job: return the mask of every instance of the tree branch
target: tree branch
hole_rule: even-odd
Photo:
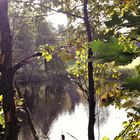
[[[74,139],[77,140],[79,140],[73,136],[73,135],[68,132],[66,133]]]
[[[77,80],[71,79],[69,79],[79,87],[81,91],[83,91],[84,98],[85,97],[88,101],[88,97],[87,93],[89,92],[87,88],[86,90],[81,83],[76,81]]]
[[[122,136],[128,131],[130,127],[133,122],[133,118],[132,118],[129,124],[125,129],[125,130],[120,133],[119,136],[115,137],[114,140],[119,140],[120,137],[121,139],[121,135]]]
[[[131,28],[140,24],[140,22],[138,21],[133,23],[130,22],[124,23],[117,25],[120,27],[124,27]]]
[[[23,108],[25,111],[27,115],[28,121],[28,123],[30,127],[32,133],[34,137],[34,140],[39,140],[38,135],[37,137],[37,133],[34,127],[31,114],[29,110],[25,100],[21,92],[17,83],[15,82],[17,81],[14,81],[15,87],[19,96],[19,97],[23,99]]]
[[[70,13],[68,11],[64,11],[60,9],[57,10],[50,7],[49,7],[42,5],[43,6],[48,9],[55,12],[60,13],[61,13],[74,17],[82,19],[84,18],[81,16]]]
[[[70,12],[59,9],[58,10],[50,7],[51,6],[47,6],[40,3],[26,2],[28,1],[22,2],[24,1],[15,1],[18,3],[25,3],[29,4],[33,6],[34,5],[40,5],[38,6],[43,7],[51,11],[54,11],[55,12],[64,14],[69,15],[73,17],[80,18],[80,19],[84,19],[84,17],[74,14],[70,13]],[[43,15],[42,16],[46,16],[44,15]],[[40,16],[42,15],[38,15]]]
[[[42,56],[42,53],[41,52],[37,52],[33,54],[32,55],[27,57],[16,64],[14,65],[13,70],[13,74],[17,72],[16,71],[26,64],[28,63],[33,59],[39,56]]]
[[[134,41],[140,42],[140,40],[136,38],[130,37],[131,40]]]

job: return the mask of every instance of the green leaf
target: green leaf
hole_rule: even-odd
[[[134,77],[130,77],[126,79],[124,84],[122,86],[124,90],[126,89],[130,91],[136,90],[140,91],[140,75]]]
[[[131,25],[133,26],[137,26],[135,27],[139,26],[140,19],[140,15],[136,16],[129,12],[125,12],[123,18],[128,21],[129,24],[128,25],[129,28]],[[135,24],[131,24],[132,23],[133,23]]]
[[[109,40],[106,42],[105,42],[98,40],[91,43],[90,46],[95,54],[96,53],[97,53],[96,58],[97,59],[99,59],[103,62],[108,62],[115,61],[120,53],[124,50],[124,46],[123,45],[119,44],[118,40],[117,40],[113,38],[109,38],[111,39]]]
[[[134,113],[130,112],[128,112],[128,115],[134,118],[135,120],[140,121],[140,116]]]
[[[117,13],[116,12],[112,15],[112,19],[108,21],[105,22],[106,26],[109,27],[114,27],[114,26],[119,24],[122,23],[122,19],[118,17]]]
[[[127,50],[126,52],[126,46],[122,44],[120,44],[118,40],[114,38],[109,38],[111,39],[106,42],[100,41],[102,40],[97,40],[91,43],[90,46],[92,49],[94,53],[96,53],[95,57],[94,58],[99,60],[103,63],[108,62],[115,61],[115,66],[123,65],[127,65],[133,61],[136,57],[140,55],[140,52],[138,51],[132,52],[132,50]]]
[[[137,54],[136,53],[122,52],[118,55],[118,56],[116,60],[115,59],[115,64],[116,66],[123,65],[127,65],[132,62],[133,59],[137,57]]]

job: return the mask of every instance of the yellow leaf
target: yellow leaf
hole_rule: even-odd
[[[101,139],[104,140],[111,140],[106,136],[105,136]]]
[[[50,50],[54,51],[55,47],[54,49],[54,46],[50,46]]]
[[[0,95],[0,102],[2,102],[3,97],[4,96]]]
[[[23,105],[23,101],[21,100],[17,100],[16,103],[16,105],[20,106]]]
[[[52,59],[52,55],[49,54],[45,56],[47,62],[48,62]]]
[[[48,53],[50,52],[46,51],[42,51],[42,57],[44,57],[48,63],[52,58],[52,55]]]

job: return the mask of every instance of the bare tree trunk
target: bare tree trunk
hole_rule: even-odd
[[[95,140],[94,132],[95,116],[95,91],[94,86],[93,71],[93,62],[88,62],[88,76],[89,90],[89,94],[88,98],[89,104],[89,116],[88,131],[88,139],[91,140]],[[88,7],[87,9],[88,4],[88,0],[84,0],[84,21],[86,29],[88,40],[88,42],[91,42],[92,40],[92,34],[89,20],[88,15]],[[89,48],[88,53],[88,58],[89,60],[93,57],[93,53],[91,48]]]
[[[18,123],[17,119],[15,115],[15,107],[14,96],[13,79],[12,62],[12,46],[11,44],[12,40],[11,33],[9,25],[8,14],[8,1],[6,0],[0,0],[0,22],[1,40],[1,53],[3,57],[4,55],[4,59],[1,65],[2,65],[2,69],[1,71],[2,77],[1,81],[2,85],[3,103],[3,107],[5,120],[6,128],[6,140],[17,140],[18,134]]]

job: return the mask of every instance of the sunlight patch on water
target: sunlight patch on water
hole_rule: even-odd
[[[88,120],[87,118],[88,114],[87,110],[88,110],[87,106],[82,105],[84,104],[80,104],[76,106],[75,110],[76,111],[72,113],[66,112],[60,115],[53,123],[50,130],[49,134],[50,134],[49,136],[51,140],[61,140],[61,134],[65,135],[66,139],[70,140],[74,140],[73,139],[69,134],[73,135],[73,136],[79,140],[86,140],[87,138],[87,120]]]
[[[111,139],[109,140],[113,140],[115,136],[119,134],[123,128],[122,123],[123,122],[127,120],[127,116],[125,111],[124,109],[120,109],[120,110],[115,108],[114,106],[110,106],[108,107],[109,111],[109,116],[107,120],[100,128],[100,130],[101,138],[105,136],[107,136]]]
[[[54,121],[50,128],[49,135],[50,139],[53,140],[61,140],[61,136],[62,134],[65,135],[66,140],[75,140],[69,134],[73,135],[76,139],[81,140],[88,140],[88,130],[87,132],[88,124],[88,105],[83,105],[81,102],[80,104],[76,106],[75,111],[71,113],[67,112],[63,113],[56,119]],[[127,120],[126,114],[125,110],[121,109],[122,110],[116,109],[112,106],[107,107],[109,111],[109,115],[105,123],[101,125],[100,123],[100,139],[104,137],[102,136],[108,136],[111,140],[123,129],[122,124],[125,120]],[[98,138],[98,130],[96,125],[95,132],[95,136],[97,140]]]

